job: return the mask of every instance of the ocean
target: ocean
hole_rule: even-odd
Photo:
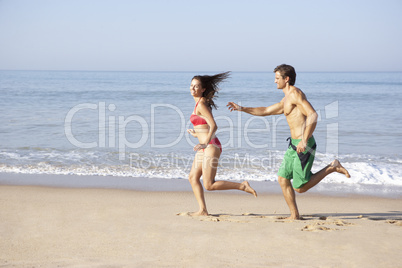
[[[191,150],[197,141],[185,130],[191,127],[189,119],[195,104],[189,89],[191,78],[198,74],[214,74],[206,72],[131,72],[67,71],[0,71],[0,173],[84,175],[96,175],[134,179],[187,179],[195,153]],[[402,134],[402,73],[336,73],[298,72],[296,86],[302,90],[319,115],[318,124],[314,134],[318,145],[316,159],[312,171],[316,172],[337,157],[352,175],[350,179],[338,174],[331,174],[320,183],[320,187],[329,187],[359,191],[366,186],[386,195],[390,188],[396,195],[402,195],[402,146],[398,144]],[[264,117],[256,117],[244,113],[228,111],[226,104],[231,101],[250,107],[268,106],[283,99],[283,91],[276,89],[273,72],[233,72],[230,79],[222,83],[216,102],[218,109],[213,111],[218,127],[217,135],[224,146],[216,179],[273,182],[277,180],[277,171],[288,145],[289,130],[284,115]]]

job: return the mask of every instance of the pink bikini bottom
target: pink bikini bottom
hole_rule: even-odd
[[[220,142],[218,138],[216,137],[212,139],[209,144],[210,144],[219,148],[222,153],[222,147]],[[204,149],[203,150],[204,152]]]

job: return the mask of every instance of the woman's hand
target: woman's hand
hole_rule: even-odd
[[[197,151],[207,148],[207,145],[205,144],[198,144],[192,149],[195,151]]]
[[[197,137],[197,135],[195,131],[193,130],[195,129],[187,129],[187,132],[191,134],[193,137]]]
[[[193,150],[196,151],[198,151],[206,148],[207,146],[207,144],[196,144],[198,145],[194,146]],[[187,132],[191,134],[193,137],[197,137],[197,133],[193,130],[195,129],[187,129]]]

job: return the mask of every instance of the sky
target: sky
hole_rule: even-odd
[[[134,71],[272,71],[275,66],[284,63],[292,65],[299,71],[315,71],[319,72],[402,71],[402,0],[337,0],[290,0],[286,1],[254,0],[241,1],[237,0],[142,0],[0,0],[0,70],[77,70]]]

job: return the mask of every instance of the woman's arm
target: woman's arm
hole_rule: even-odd
[[[206,104],[204,100],[201,100],[199,104],[198,105],[198,110],[203,117],[207,122],[209,129],[206,140],[205,140],[204,144],[200,144],[195,146],[194,149],[195,150],[203,149],[207,147],[218,128],[211,111],[207,105]]]

